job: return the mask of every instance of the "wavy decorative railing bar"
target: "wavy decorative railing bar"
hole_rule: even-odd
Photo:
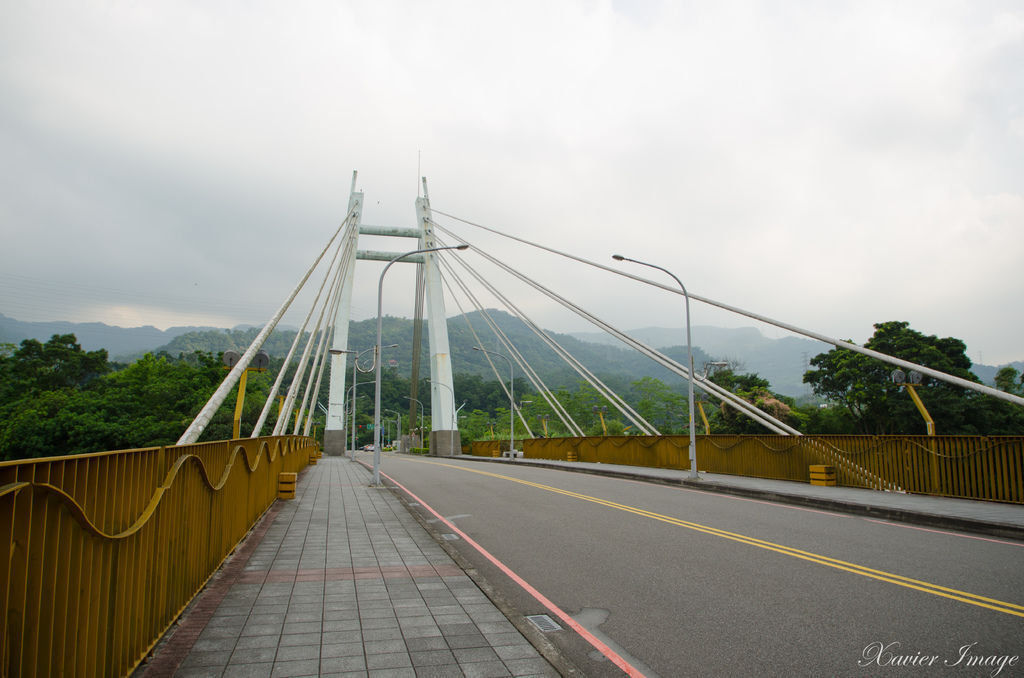
[[[697,437],[697,469],[706,472],[808,482],[810,464],[831,464],[836,467],[837,485],[878,489],[898,489],[905,492],[1016,503],[1024,503],[1024,436],[832,436],[710,435]],[[525,458],[605,463],[689,470],[686,436],[610,436],[606,437],[527,439],[521,442]],[[499,456],[502,444],[507,449],[508,441],[475,441],[471,447],[473,456]]]
[[[277,497],[277,473],[302,471],[319,447],[310,437],[279,436],[118,451],[0,463],[0,543],[9,542],[9,556],[0,561],[0,676],[122,676],[130,674]]]

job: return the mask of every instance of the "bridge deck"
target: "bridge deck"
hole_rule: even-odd
[[[556,672],[388,490],[368,488],[369,474],[364,468],[342,458],[324,457],[301,476],[294,501],[278,501],[204,592],[173,633],[165,639],[152,660],[138,671],[143,677],[314,676],[558,676]]]
[[[683,485],[697,489],[743,495],[753,498],[790,503],[947,529],[968,531],[988,535],[1024,540],[1024,505],[989,501],[893,492],[884,492],[863,488],[814,486],[806,483],[700,472],[700,481],[690,481],[688,471],[612,464],[531,459],[510,460],[462,455],[458,458],[486,463],[530,465],[558,469],[617,476],[634,479]]]

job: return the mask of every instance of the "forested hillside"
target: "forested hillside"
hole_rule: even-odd
[[[656,377],[671,385],[684,383],[682,379],[635,352],[615,346],[581,341],[570,335],[551,333],[552,338],[596,374],[619,382],[635,380],[647,376]],[[550,388],[575,388],[580,376],[549,347],[519,320],[504,312],[491,310],[490,316]],[[485,348],[505,353],[479,311],[448,320],[448,328],[453,370],[460,373],[480,375],[493,380],[494,375],[483,353],[472,349],[477,343],[475,332]],[[220,330],[185,333],[154,352],[174,356],[200,351],[216,354],[228,350],[243,351],[258,333],[258,328],[245,330]],[[382,321],[383,345],[399,344],[385,352],[385,359],[403,377],[410,377],[414,320],[387,316]],[[356,351],[372,347],[376,340],[376,319],[351,322],[349,332],[349,346]],[[274,331],[264,348],[271,356],[284,357],[295,337],[295,330]],[[681,363],[686,364],[686,348],[681,346],[666,350],[669,356]],[[699,347],[694,350],[694,360],[699,369],[710,359]],[[422,365],[426,366],[427,346],[426,329],[424,325],[421,342]],[[507,363],[498,359],[499,373],[507,379]],[[305,336],[300,342],[299,351],[305,346]],[[517,367],[517,376],[523,376]]]

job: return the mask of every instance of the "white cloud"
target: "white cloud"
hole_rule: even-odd
[[[17,246],[0,256],[0,267],[22,275],[49,262],[60,280],[129,281],[132,287],[166,290],[195,283],[224,304],[241,296],[265,300],[251,321],[263,321],[287,293],[343,214],[352,169],[359,169],[370,223],[411,224],[419,153],[436,207],[605,262],[615,250],[681,269],[693,291],[831,334],[864,340],[873,322],[905,318],[925,331],[961,337],[988,361],[1022,359],[1018,342],[1024,322],[1010,312],[1019,291],[1001,272],[1020,260],[1024,92],[1018,72],[1024,44],[1024,14],[1015,3],[792,3],[782,6],[758,2],[627,4],[584,0],[554,3],[399,2],[214,4],[195,2],[96,5],[67,2],[7,6],[0,21],[0,136],[13,151],[0,160],[0,216],[5,239]],[[659,324],[662,299],[628,287],[608,303],[614,285],[524,253],[520,264],[626,325]],[[543,320],[558,328],[577,322],[548,310]],[[354,302],[358,313],[376,312],[369,292]],[[369,266],[359,279],[372,287],[376,275]]]

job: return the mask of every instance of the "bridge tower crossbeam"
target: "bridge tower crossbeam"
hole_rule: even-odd
[[[401,254],[357,249],[359,235],[417,238],[417,249],[436,248],[428,197],[416,199],[417,228],[362,225],[363,193],[355,191],[355,172],[348,207],[354,212],[347,238],[353,238],[346,274],[340,282],[340,300],[334,322],[334,337],[332,345],[329,404],[324,441],[324,452],[333,456],[343,455],[346,448],[347,433],[345,417],[348,335],[356,260],[369,261],[389,261]],[[455,415],[454,392],[443,290],[436,251],[423,254],[410,256],[401,260],[423,266],[424,272],[431,375],[431,414],[433,426],[430,436],[430,451],[432,455],[447,456],[454,450],[462,450]]]

